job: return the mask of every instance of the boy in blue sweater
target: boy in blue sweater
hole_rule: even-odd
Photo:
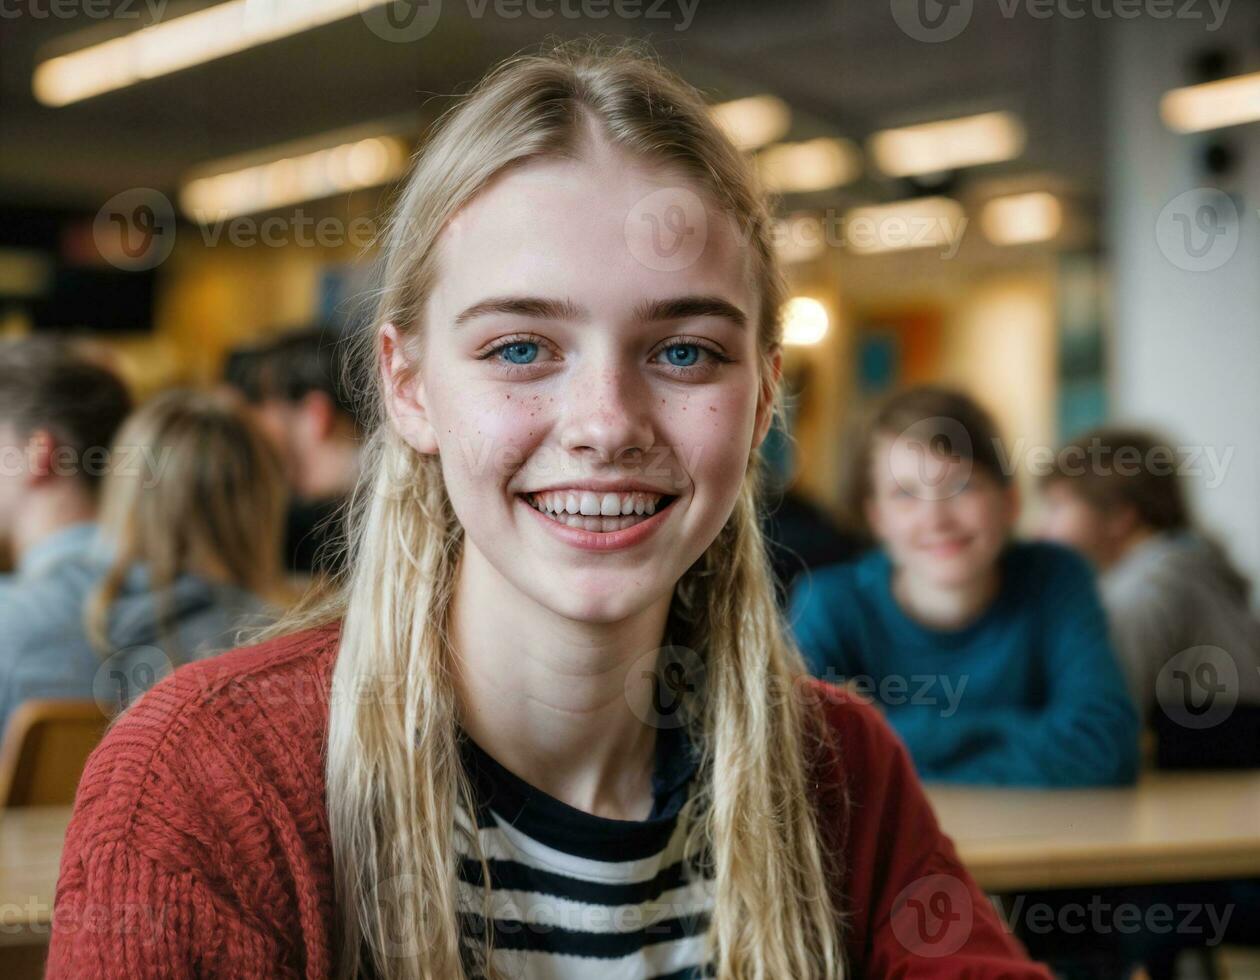
[[[1108,639],[1108,629],[1090,567],[1071,551],[1054,545],[1011,542],[1010,535],[1018,510],[1018,498],[994,424],[985,411],[965,395],[939,388],[919,387],[892,397],[876,414],[858,444],[849,494],[853,511],[881,546],[854,563],[825,567],[801,578],[792,595],[788,620],[815,675],[852,685],[877,702],[907,745],[923,779],[964,783],[1059,787],[1132,783],[1138,762],[1138,719]]]

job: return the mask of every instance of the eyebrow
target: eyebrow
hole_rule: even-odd
[[[731,303],[719,297],[698,295],[646,302],[636,307],[635,314],[638,320],[646,322],[707,317],[714,317],[728,320],[735,326],[742,329],[747,326],[747,318],[743,311]]]
[[[588,316],[587,311],[568,300],[561,300],[539,297],[525,297],[505,296],[486,299],[473,304],[455,316],[454,325],[458,327],[476,318],[487,315],[508,315],[550,320],[579,320]],[[635,306],[634,317],[641,322],[650,322],[707,317],[721,318],[742,329],[747,327],[747,317],[737,306],[717,296],[695,295],[659,300],[645,301]]]

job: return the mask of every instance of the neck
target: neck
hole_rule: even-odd
[[[13,559],[19,563],[25,554],[47,537],[75,524],[94,520],[96,516],[96,503],[91,493],[66,477],[50,483],[28,497],[16,518],[13,540]]]
[[[615,623],[589,623],[566,619],[535,603],[500,575],[466,538],[451,613],[451,633],[458,667],[455,680],[462,709],[461,723],[471,738],[510,771],[547,794],[585,812],[616,819],[644,819],[650,811],[656,730],[641,720],[650,717],[652,688],[639,682],[645,653],[661,647],[671,595],[627,620]]]
[[[899,569],[894,573],[893,586],[894,596],[906,615],[927,626],[939,629],[958,629],[977,618],[996,597],[1000,584],[1000,574],[995,566],[985,574],[967,582],[956,585],[943,586],[914,575],[909,570]]]

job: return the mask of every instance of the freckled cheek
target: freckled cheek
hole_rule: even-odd
[[[714,483],[721,484],[732,493],[737,489],[747,466],[755,422],[755,401],[739,390],[718,391],[714,390],[664,406],[660,416],[665,437],[700,492],[714,492]]]
[[[448,483],[467,481],[490,492],[515,475],[546,433],[548,424],[542,406],[532,404],[530,397],[498,391],[481,393],[465,390],[452,389],[443,393],[441,410],[437,413],[438,437]]]

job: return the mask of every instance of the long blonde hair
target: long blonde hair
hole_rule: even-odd
[[[287,494],[279,455],[241,407],[222,395],[176,389],[156,396],[136,409],[117,433],[102,491],[100,528],[110,545],[109,563],[85,604],[85,628],[95,649],[108,653],[108,614],[133,566],[144,565],[149,587],[159,599],[159,627],[173,656],[178,652],[174,621],[160,606],[166,588],[185,572],[233,585],[265,599],[276,598],[280,587],[280,556]]]
[[[446,630],[463,535],[447,494],[438,456],[418,454],[402,441],[382,414],[378,328],[392,322],[422,358],[422,310],[435,281],[434,247],[445,222],[497,174],[516,161],[578,152],[583,122],[593,120],[607,140],[653,164],[674,167],[740,223],[747,238],[760,299],[757,323],[762,384],[770,384],[784,285],[772,255],[768,213],[746,161],[712,122],[700,94],[636,48],[582,42],[504,61],[443,119],[422,151],[394,210],[386,245],[384,280],[373,329],[361,339],[369,438],[347,521],[348,571],[327,595],[309,597],[273,634],[344,617],[330,700],[326,790],[338,904],[338,978],[354,978],[369,969],[382,980],[494,976],[491,935],[472,945],[458,931],[461,908],[456,870],[457,806],[473,812],[475,802],[458,753],[453,657]],[[825,845],[811,791],[816,786],[808,760],[826,737],[818,715],[792,694],[806,671],[776,606],[759,523],[760,459],[754,452],[731,516],[717,538],[677,585],[668,625],[671,641],[697,652],[705,667],[701,705],[691,713],[701,760],[685,816],[691,820],[686,854],[715,878],[714,911],[707,934],[708,954],[722,978],[834,978],[843,974],[836,848]],[[483,860],[483,913],[489,923],[489,874]]]

